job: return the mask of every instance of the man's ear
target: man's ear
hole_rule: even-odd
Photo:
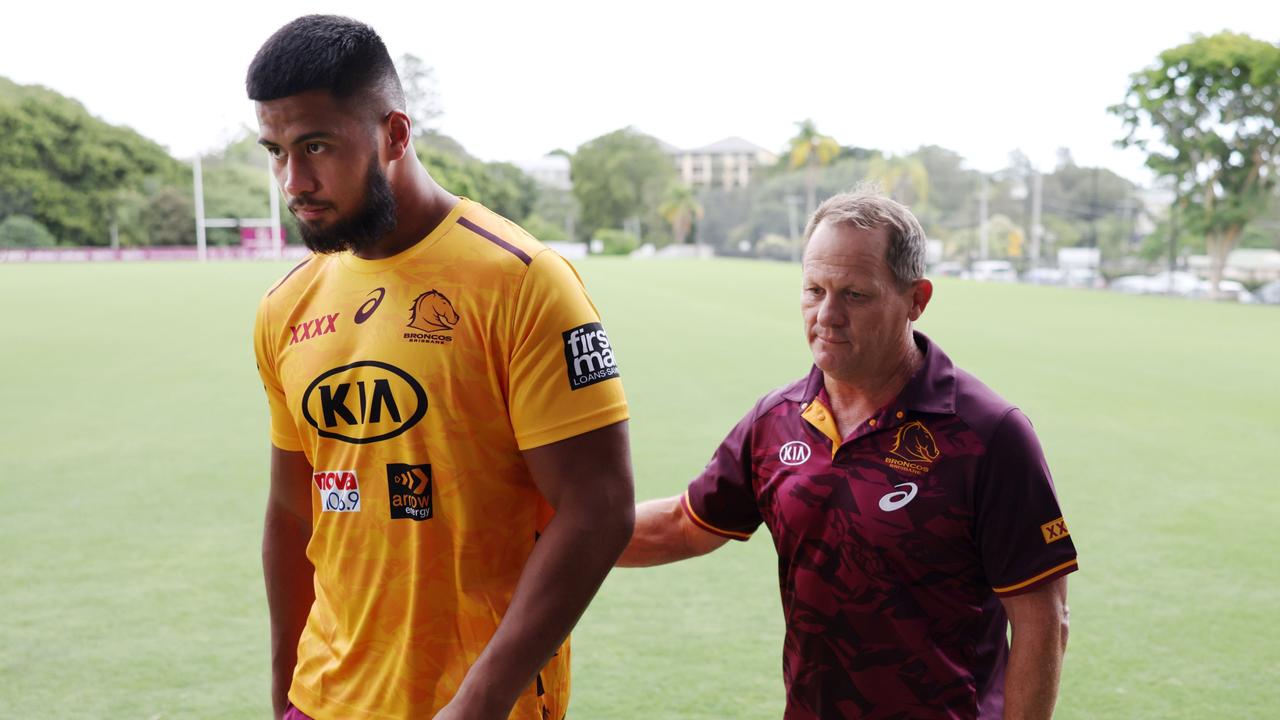
[[[909,319],[913,322],[917,320],[922,315],[932,296],[933,288],[931,281],[926,278],[923,278],[913,283],[911,291],[911,308],[909,312]]]
[[[412,151],[412,120],[403,112],[393,109],[382,122],[387,134],[385,148],[386,160],[390,162],[402,159],[407,153]]]

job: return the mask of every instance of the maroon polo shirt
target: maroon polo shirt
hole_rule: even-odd
[[[803,379],[766,395],[733,429],[684,496],[684,511],[703,529],[735,539],[747,539],[762,522],[770,529],[779,558],[779,577],[786,628],[784,662],[788,720],[828,720],[832,718],[999,718],[1002,711],[1007,619],[999,598],[1028,591],[1077,569],[1076,552],[1065,525],[1042,450],[1026,416],[958,367],[922,333],[914,334],[925,363],[894,400],[842,439],[838,436],[818,367]]]

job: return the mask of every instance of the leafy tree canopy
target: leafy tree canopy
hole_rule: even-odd
[[[19,85],[0,77],[0,217],[25,214],[45,227],[61,244],[104,245],[110,241],[110,227],[123,194],[134,192],[153,194],[163,186],[181,183],[187,171],[160,146],[130,129],[109,124],[90,115],[81,104],[44,87]]]
[[[574,194],[583,209],[578,230],[581,237],[593,237],[597,230],[604,228],[620,228],[638,219],[646,240],[653,234],[665,234],[665,222],[656,211],[676,176],[674,165],[655,139],[630,128],[624,128],[596,138],[580,146],[570,162]]]
[[[1125,122],[1126,134],[1119,142],[1125,146],[1135,146],[1147,152],[1147,165],[1174,183],[1179,210],[1187,227],[1205,234],[1212,260],[1212,281],[1217,284],[1228,252],[1237,245],[1245,225],[1266,211],[1276,179],[1277,149],[1280,145],[1280,46],[1245,35],[1224,31],[1211,36],[1196,35],[1191,41],[1162,52],[1154,65],[1133,74],[1124,102],[1110,109]]]

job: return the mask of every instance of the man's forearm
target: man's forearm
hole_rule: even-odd
[[[310,525],[269,503],[264,526],[262,554],[270,623],[272,687],[272,704],[275,718],[282,717],[288,702],[287,695],[296,663],[298,642],[314,599],[314,568],[306,557],[306,549],[310,534]]]
[[[1046,720],[1052,716],[1058,693],[1068,632],[1066,609],[1064,605],[1059,608],[1032,607],[1032,613],[1024,610],[1017,615],[1011,615],[1012,631],[1009,660],[1006,670],[1004,720]]]
[[[728,540],[697,528],[687,518],[681,505],[682,496],[678,496],[649,500],[636,506],[635,530],[629,543],[616,564],[620,567],[648,567],[680,561],[705,554],[725,544]]]
[[[561,507],[536,543],[517,584],[511,604],[491,641],[468,673],[455,698],[470,707],[483,707],[486,711],[477,717],[505,718],[522,691],[529,686],[580,617],[629,539],[635,521],[630,504],[605,517]]]
[[[646,501],[636,506],[635,529],[627,546],[617,562],[618,567],[646,567],[664,564],[688,558],[692,555],[687,549],[680,522],[683,512],[679,505],[679,496]]]

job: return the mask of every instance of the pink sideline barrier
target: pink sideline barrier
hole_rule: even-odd
[[[99,262],[122,261],[195,261],[199,259],[197,248],[182,246],[178,247],[123,248],[118,250],[98,247],[71,247],[28,249],[0,249],[0,263],[41,262]],[[276,252],[269,248],[215,247],[207,247],[207,259],[212,260],[277,260]],[[286,246],[281,259],[301,259],[309,255],[311,251],[299,246]]]

